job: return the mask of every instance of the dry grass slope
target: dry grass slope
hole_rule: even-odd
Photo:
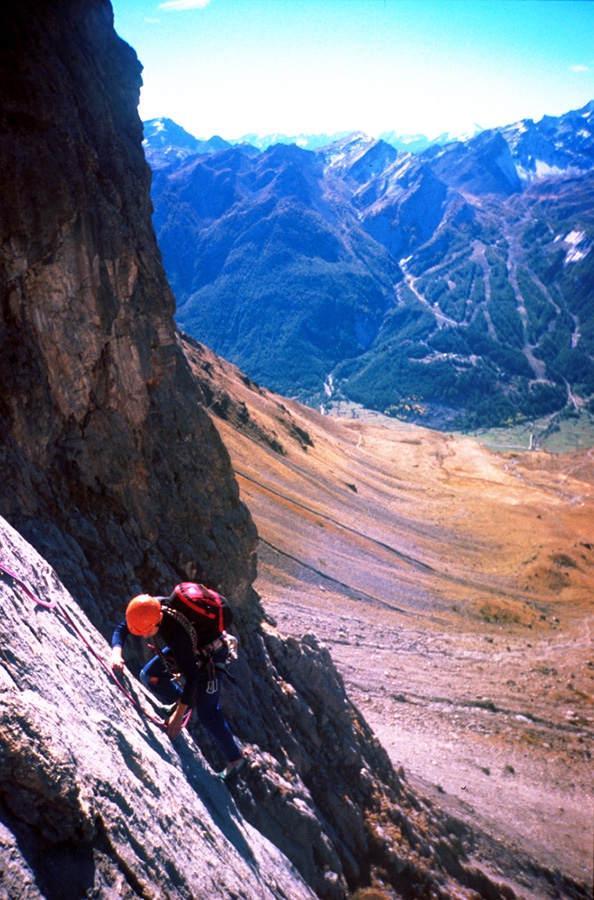
[[[458,439],[391,420],[331,419],[263,390],[205,349],[190,341],[185,347],[212,407],[214,420],[229,451],[242,492],[260,531],[258,588],[266,609],[285,633],[315,632],[330,648],[349,690],[397,766],[436,803],[472,822],[485,837],[475,850],[524,897],[538,896],[530,871],[531,859],[557,873],[550,896],[563,896],[562,875],[592,885],[593,810],[591,749],[594,732],[594,652],[592,643],[594,568],[594,450],[559,456],[542,452],[495,454],[470,439]]]

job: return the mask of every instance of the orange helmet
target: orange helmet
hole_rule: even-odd
[[[129,603],[126,610],[126,621],[129,631],[133,634],[139,636],[148,636],[153,629],[160,624],[163,615],[160,601],[148,594],[142,594],[133,598]]]

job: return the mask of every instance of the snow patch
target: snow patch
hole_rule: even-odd
[[[585,232],[581,231],[572,231],[564,238],[564,242],[576,246],[582,242],[585,237]]]
[[[516,165],[516,170],[517,174],[521,181],[527,182],[532,180],[534,174],[520,165]]]
[[[537,177],[545,177],[551,175],[558,175],[562,174],[565,170],[557,166],[552,166],[545,162],[541,160],[536,160],[535,165],[536,173]]]
[[[591,248],[592,244],[583,244],[587,234],[583,231],[572,231],[565,236],[562,240],[564,244],[569,245],[564,261],[564,265],[571,263],[575,263],[585,258],[588,254]]]
[[[590,246],[580,250],[574,247],[567,252],[564,262],[564,265],[577,262],[585,258],[588,254],[591,248]]]
[[[526,122],[522,120],[509,128],[509,136],[517,137],[525,133],[527,133],[528,129]]]

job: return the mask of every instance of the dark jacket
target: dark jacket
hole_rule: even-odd
[[[177,668],[185,680],[181,701],[186,705],[190,705],[198,684],[199,672],[199,667],[194,653],[191,639],[185,628],[178,622],[164,613],[162,622],[155,638],[160,638],[174,658]],[[125,619],[115,628],[112,639],[112,647],[118,646],[123,647],[127,637],[130,633]]]
[[[200,674],[200,667],[195,655],[191,637],[185,627],[173,617],[167,615],[167,607],[183,613],[196,630],[198,648],[215,641],[221,635],[220,620],[211,620],[204,617],[194,615],[174,593],[168,598],[158,597],[163,606],[163,617],[155,638],[158,645],[159,641],[167,647],[174,658],[179,672],[185,679],[181,702],[190,706],[197,687]],[[112,638],[112,647],[123,647],[129,633],[125,618],[114,630]],[[221,596],[222,609],[222,623],[226,629],[231,624],[233,616],[227,600]]]

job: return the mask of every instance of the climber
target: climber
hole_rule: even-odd
[[[246,764],[246,759],[236,742],[225,719],[219,702],[220,674],[226,671],[225,664],[228,658],[234,656],[237,640],[226,632],[233,618],[228,602],[223,596],[199,584],[183,583],[176,586],[168,599],[144,594],[134,597],[127,606],[125,619],[115,628],[112,640],[111,665],[113,672],[120,675],[124,668],[123,647],[128,634],[153,639],[157,653],[140,671],[140,681],[165,705],[176,703],[166,722],[166,732],[174,740],[180,733],[189,709],[195,708],[200,721],[211,734],[228,763],[220,775],[225,782],[232,781]],[[183,680],[183,689],[176,681],[180,675]]]

